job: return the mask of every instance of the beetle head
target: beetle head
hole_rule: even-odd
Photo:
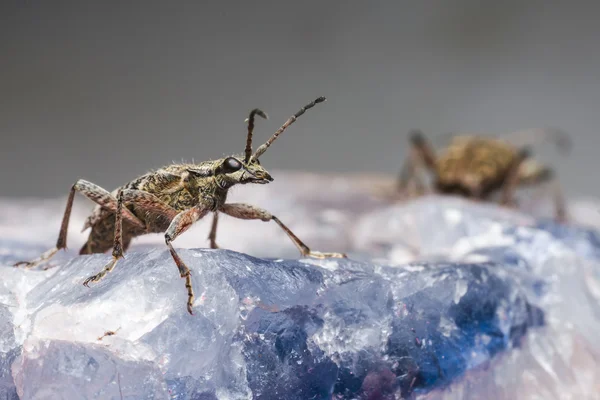
[[[215,172],[219,177],[222,187],[229,187],[239,183],[243,184],[250,183],[265,184],[273,181],[272,177],[261,165],[259,159],[277,138],[300,116],[317,104],[326,101],[325,97],[320,97],[303,107],[295,114],[291,117],[262,145],[258,147],[256,151],[252,154],[252,142],[255,118],[257,115],[265,119],[268,119],[267,113],[257,108],[251,111],[246,121],[248,124],[248,130],[245,151],[243,156],[231,156],[220,160]]]

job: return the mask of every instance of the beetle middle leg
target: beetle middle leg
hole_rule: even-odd
[[[420,173],[425,169],[432,171],[435,169],[436,161],[436,156],[433,149],[421,131],[415,130],[410,133],[411,150],[408,159],[404,164],[400,172],[398,179],[398,190],[402,193],[408,192],[412,189],[413,194],[420,195],[426,193],[428,190],[421,179]]]
[[[302,255],[320,259],[331,258],[346,258],[347,256],[342,253],[324,253],[316,251],[313,251],[307,246],[286,226],[275,216],[263,209],[246,204],[237,203],[223,204],[219,209],[219,211],[236,218],[250,220],[258,219],[267,222],[273,220],[280,226],[296,246]]]
[[[210,242],[210,248],[213,249],[218,249],[219,247],[216,242],[216,233],[218,222],[218,212],[214,212],[213,219],[210,232],[208,238]]]
[[[78,192],[103,207],[114,212],[117,210],[117,199],[111,193],[100,187],[90,182],[80,179],[72,186],[68,197],[56,245],[55,247],[45,252],[38,258],[29,262],[25,261],[16,262],[15,266],[23,265],[28,268],[34,267],[51,259],[58,251],[67,247],[67,234],[75,193]],[[128,209],[123,209],[122,211],[126,219],[135,226],[143,228],[144,224],[134,215]]]
[[[119,259],[123,257],[122,217],[123,201],[123,194],[121,190],[118,194],[118,203],[115,218],[115,223],[114,242],[111,261],[103,268],[101,272],[86,279],[83,284],[87,288],[90,282],[96,282],[102,279],[108,272],[112,271]]]

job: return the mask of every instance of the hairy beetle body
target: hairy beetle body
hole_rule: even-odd
[[[424,169],[429,171],[433,176],[433,190],[440,194],[457,195],[476,200],[488,200],[494,193],[501,192],[500,204],[515,205],[514,194],[516,189],[521,186],[546,183],[551,183],[553,188],[557,219],[563,221],[566,217],[563,197],[552,170],[531,158],[530,150],[526,147],[518,147],[500,139],[475,135],[455,135],[449,145],[437,154],[420,131],[412,131],[411,136],[411,152],[400,173],[398,181],[398,190],[407,196],[422,195],[428,191],[419,173]],[[564,145],[568,143],[561,134],[559,142]],[[534,130],[540,137],[539,133],[544,131]]]
[[[323,96],[305,106],[290,118],[262,145],[252,154],[252,139],[255,115],[267,118],[265,113],[258,109],[252,110],[248,118],[248,133],[244,154],[225,157],[221,159],[190,164],[173,164],[141,176],[111,192],[84,180],[78,180],[70,191],[56,246],[30,262],[20,262],[16,264],[31,267],[48,261],[58,250],[66,248],[66,237],[74,196],[77,191],[98,204],[86,221],[84,229],[90,228],[88,239],[79,254],[103,253],[112,248],[112,260],[98,273],[85,280],[84,285],[99,281],[114,268],[133,238],[148,233],[165,233],[165,242],[181,275],[185,279],[188,296],[187,309],[191,314],[194,298],[190,271],[170,243],[197,221],[209,214],[213,213],[213,221],[209,237],[211,248],[217,248],[216,235],[218,213],[224,213],[238,219],[253,219],[276,222],[297,247],[302,255],[316,258],[347,257],[341,253],[323,253],[312,250],[275,216],[260,208],[241,203],[226,203],[228,190],[236,184],[265,184],[274,180],[260,164],[259,157],[266,151],[282,132],[307,110],[324,101]]]

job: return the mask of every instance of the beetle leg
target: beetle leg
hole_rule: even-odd
[[[431,171],[435,170],[436,160],[436,156],[431,146],[421,131],[412,131],[410,135],[411,149],[407,160],[404,164],[400,172],[398,179],[398,190],[402,193],[421,195],[429,191],[425,186],[420,176],[423,169]]]
[[[33,267],[48,261],[61,249],[66,249],[67,245],[67,234],[75,193],[78,192],[82,194],[99,205],[114,212],[117,210],[117,199],[111,193],[100,187],[94,184],[84,180],[78,180],[72,187],[69,194],[62,221],[58,239],[55,247],[45,252],[38,258],[29,262],[25,261],[16,262],[15,266],[23,265],[28,268]],[[145,225],[134,215],[128,209],[122,209],[123,217],[135,226],[143,228]]]
[[[155,195],[141,190],[125,189],[122,192],[124,205],[133,205],[145,212],[167,219],[169,224],[178,213],[178,211],[162,201]],[[147,226],[150,221],[146,221]]]
[[[188,293],[187,309],[190,314],[193,314],[192,309],[194,298],[194,294],[192,286],[191,273],[188,268],[172,246],[171,242],[188,229],[194,223],[206,215],[210,210],[201,206],[197,206],[181,212],[172,220],[170,225],[165,234],[165,242],[179,270],[180,276],[186,280],[185,285],[187,289]]]
[[[521,174],[520,176],[521,167],[525,161],[529,158],[530,154],[528,150],[521,150],[516,156],[514,160],[510,166],[501,188],[502,191],[500,200],[501,204],[509,206],[514,206],[514,196],[516,189],[520,182]]]
[[[553,170],[529,159],[520,169],[519,180],[519,185],[541,185],[538,190],[534,193],[534,203],[545,193],[550,191],[552,195],[554,204],[556,220],[560,222],[566,222],[568,218],[566,208],[566,203],[561,186]]]
[[[219,247],[216,242],[216,233],[218,222],[218,212],[215,212],[214,214],[210,232],[208,238],[210,242],[210,248],[213,249],[218,249]]]
[[[111,260],[98,274],[91,276],[85,280],[83,284],[88,287],[90,282],[99,282],[107,273],[112,271],[120,258],[123,258],[123,251],[122,220],[124,204],[133,204],[144,211],[156,214],[165,218],[170,222],[174,219],[178,212],[158,199],[157,197],[150,193],[138,190],[124,189],[118,192],[118,198],[115,222],[114,241],[112,256]]]
[[[399,194],[409,197],[418,196],[424,194],[427,190],[418,172],[420,171],[420,166],[418,160],[414,158],[412,150],[409,159],[405,161],[400,172],[397,184]]]
[[[322,253],[317,251],[313,251],[307,246],[286,226],[275,216],[263,209],[246,204],[236,203],[222,205],[219,209],[219,211],[236,218],[250,220],[261,220],[267,222],[272,220],[280,226],[296,246],[302,255],[320,259],[331,258],[346,258],[347,256],[342,253]]]
[[[121,190],[118,194],[118,201],[115,219],[115,227],[112,257],[111,261],[103,268],[101,272],[86,279],[83,284],[87,288],[90,282],[96,282],[100,280],[109,272],[114,268],[119,259],[123,257],[123,249],[122,226],[123,193]]]

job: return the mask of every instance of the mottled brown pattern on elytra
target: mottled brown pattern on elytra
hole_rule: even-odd
[[[443,192],[443,188],[455,185],[466,188],[471,188],[473,180],[477,182],[482,197],[499,188],[502,184],[511,166],[515,161],[518,154],[516,149],[501,141],[489,138],[465,137],[456,137],[445,151],[438,157],[435,168],[435,172],[437,180],[436,186]]]

